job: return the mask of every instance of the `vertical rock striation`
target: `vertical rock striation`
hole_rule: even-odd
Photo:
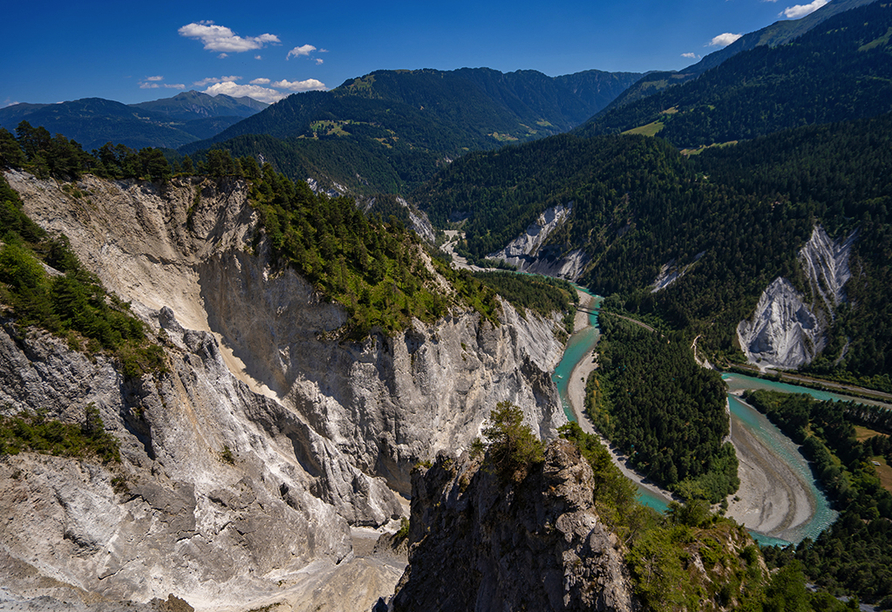
[[[457,461],[440,456],[431,469],[420,469],[414,474],[410,538],[409,565],[399,584],[393,602],[394,611],[425,610],[473,610],[478,612],[512,610],[605,610],[626,611],[635,609],[628,574],[617,539],[601,522],[593,507],[593,472],[572,443],[558,439],[547,448],[544,461],[519,484],[506,485],[478,462],[464,455]]]
[[[502,250],[488,255],[489,259],[502,260],[525,272],[542,274],[572,280],[578,279],[590,258],[580,249],[575,250],[562,256],[551,248],[543,246],[550,235],[564,224],[572,214],[574,206],[571,202],[566,205],[557,205],[546,210],[532,223],[528,227],[525,232],[513,240]]]
[[[809,283],[810,297],[797,292],[791,282],[781,277],[774,280],[762,294],[752,318],[739,322],[737,330],[739,342],[750,363],[757,364],[763,372],[767,368],[794,369],[810,363],[826,345],[828,332],[838,306],[846,300],[845,285],[851,276],[848,263],[851,249],[857,236],[856,231],[842,241],[832,241],[821,226],[817,224],[810,239],[799,253],[799,263]]]
[[[41,409],[50,417],[75,422],[92,401],[121,445],[124,463],[117,467],[23,454],[0,463],[0,507],[8,520],[0,530],[0,563],[17,569],[6,573],[0,587],[17,597],[47,596],[85,602],[89,597],[146,601],[172,593],[203,609],[302,600],[304,590],[319,586],[305,577],[323,572],[328,583],[348,574],[350,584],[374,583],[357,577],[360,566],[352,563],[351,526],[379,526],[404,512],[395,491],[409,494],[411,466],[444,450],[455,453],[469,446],[492,407],[503,399],[521,405],[540,436],[552,437],[565,418],[549,374],[563,351],[553,332],[556,321],[518,313],[505,303],[501,326],[491,326],[472,313],[458,313],[431,326],[419,324],[397,336],[373,335],[360,344],[330,340],[347,318],[340,306],[322,301],[309,284],[291,270],[271,268],[262,241],[254,241],[259,220],[247,201],[248,186],[241,180],[175,179],[163,186],[133,181],[104,181],[88,175],[78,182],[79,199],[66,194],[59,183],[12,171],[5,176],[21,196],[30,217],[50,232],[65,233],[82,262],[147,322],[166,350],[169,371],[125,381],[110,361],[70,351],[62,341],[34,330],[19,330],[8,320],[0,328],[0,404],[4,414]]]

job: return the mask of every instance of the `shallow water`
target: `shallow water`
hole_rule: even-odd
[[[831,509],[825,496],[817,487],[806,461],[794,443],[784,435],[762,415],[729,393],[728,397],[730,409],[736,420],[762,441],[807,484],[808,492],[815,503],[815,512],[810,520],[786,534],[794,544],[807,537],[814,538],[835,520],[837,513]],[[576,332],[570,339],[562,359],[552,376],[558,388],[565,413],[570,421],[575,421],[567,390],[571,373],[580,360],[587,357],[597,344],[600,335],[597,325],[597,314],[589,314],[589,326]],[[846,401],[850,398],[822,391],[735,374],[726,374],[722,377],[731,392],[747,389],[764,388],[790,393],[807,393],[817,399]],[[668,506],[662,498],[639,485],[639,501],[662,513]],[[751,531],[754,538],[763,545],[777,544],[786,545],[787,541]],[[601,298],[597,298],[594,310],[599,307]]]
[[[552,375],[552,379],[557,385],[565,414],[570,421],[576,421],[570,402],[568,392],[569,381],[573,370],[579,362],[591,352],[596,345],[600,337],[597,314],[588,314],[589,326],[575,332],[569,340],[561,361]],[[577,287],[582,291],[595,298],[596,302],[592,310],[596,310],[599,306],[601,298],[590,293],[584,289]]]

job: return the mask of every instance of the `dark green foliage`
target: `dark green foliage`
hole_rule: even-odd
[[[691,354],[688,343],[676,335],[665,337],[620,320],[603,311],[598,320],[604,334],[599,344],[599,366],[590,379],[587,409],[598,429],[630,456],[632,464],[642,473],[688,498],[704,498],[715,504],[738,488],[737,461],[732,445],[722,442],[729,430],[724,386],[718,373],[698,367]]]
[[[892,306],[887,298],[887,290],[892,283],[892,214],[892,114],[887,114],[876,118],[848,123],[802,128],[758,139],[729,148],[709,150],[692,159],[694,167],[714,181],[729,185],[746,197],[768,197],[778,208],[799,209],[794,218],[806,217],[821,222],[832,236],[843,239],[857,229],[850,268],[860,270],[846,285],[846,292],[853,307],[845,306],[839,310],[829,345],[809,369],[811,373],[846,382],[892,391],[889,375],[892,365]],[[773,250],[775,243],[762,241],[761,246]]]
[[[578,131],[586,135],[616,133],[656,121],[665,123],[658,136],[679,147],[691,147],[747,139],[798,126],[842,121],[874,116],[892,111],[892,47],[888,43],[887,31],[892,25],[892,5],[875,2],[832,17],[799,38],[778,47],[761,46],[738,54],[696,79],[627,105],[600,114]],[[664,114],[670,107],[678,112]]]
[[[868,601],[876,601],[892,594],[892,494],[882,488],[870,461],[875,455],[889,452],[888,438],[875,437],[859,443],[856,439],[853,424],[877,423],[881,427],[890,425],[889,411],[852,403],[822,402],[805,395],[783,394],[759,390],[747,393],[745,399],[762,412],[788,435],[802,445],[802,452],[811,462],[812,471],[835,506],[844,511],[838,520],[814,541],[806,539],[794,549],[766,548],[766,559],[777,565],[786,565],[793,559],[798,560],[809,579],[834,594],[853,593]]]
[[[478,272],[473,275],[484,284],[506,299],[523,314],[527,308],[544,315],[548,315],[555,312],[571,311],[575,314],[575,306],[578,302],[578,295],[575,289],[569,282],[548,277],[504,272]]]
[[[595,482],[594,491],[594,502],[602,521],[626,543],[636,537],[647,525],[655,520],[653,511],[637,502],[637,490],[633,482],[624,476],[614,464],[609,452],[596,436],[584,432],[576,422],[571,422],[558,429],[560,437],[573,441],[592,468]]]
[[[23,168],[41,178],[52,177],[65,180],[75,180],[88,171],[107,178],[139,178],[156,181],[166,181],[171,175],[171,168],[163,152],[158,149],[146,148],[136,151],[121,144],[113,145],[109,141],[91,155],[84,152],[79,144],[59,134],[53,136],[43,127],[34,128],[25,120],[16,127],[17,138],[13,141],[10,134],[4,130],[0,132],[0,166]]]
[[[393,542],[401,542],[407,538],[409,533],[410,526],[410,522],[408,518],[402,516],[399,530],[394,534],[393,538]]]
[[[36,126],[44,126],[51,134],[59,134],[81,142],[89,151],[111,141],[137,149],[149,147],[177,147],[204,138],[208,138],[239,121],[243,117],[256,112],[267,105],[249,99],[247,104],[224,95],[212,96],[193,91],[180,94],[170,99],[131,105],[98,98],[90,98],[46,105],[18,104],[0,110],[0,125],[11,130],[23,119]]]
[[[250,198],[260,212],[261,221],[277,258],[284,263],[290,264],[328,298],[343,305],[350,315],[350,337],[363,338],[376,326],[389,333],[404,329],[413,317],[430,322],[447,315],[454,306],[471,307],[495,324],[498,303],[493,294],[467,273],[456,271],[436,260],[432,262],[437,272],[448,280],[456,292],[450,295],[439,290],[432,271],[424,263],[423,248],[417,235],[397,221],[388,225],[376,217],[368,218],[356,206],[353,200],[314,194],[304,181],[294,183],[265,164],[262,179],[253,183]]]
[[[22,202],[4,179],[0,183],[0,195],[4,200],[0,215],[0,235],[5,243],[0,252],[0,300],[10,307],[19,326],[35,325],[68,339],[71,345],[93,351],[106,350],[120,360],[125,375],[132,377],[164,368],[163,350],[147,340],[142,323],[128,312],[129,305],[106,293],[96,277],[85,270],[71,250],[65,237],[49,238],[21,210]],[[41,261],[61,274],[51,275],[45,270]]]
[[[221,461],[230,465],[235,465],[235,457],[232,451],[228,445],[225,445],[219,455]]]
[[[519,483],[526,477],[533,464],[542,463],[544,446],[535,436],[529,427],[523,424],[523,414],[520,408],[507,402],[499,402],[489,416],[489,423],[482,432],[488,443],[486,459],[500,477],[507,482]]]
[[[773,199],[742,194],[699,177],[689,161],[660,141],[639,137],[605,137],[590,139],[563,136],[505,149],[495,154],[472,154],[459,159],[413,197],[439,226],[461,213],[472,215],[463,225],[467,238],[463,254],[479,257],[499,249],[523,231],[546,207],[573,202],[574,212],[568,222],[550,236],[540,252],[554,256],[582,248],[594,262],[581,280],[601,296],[622,292],[627,310],[641,314],[659,314],[670,326],[703,335],[698,346],[709,354],[739,355],[735,344],[737,323],[751,312],[762,290],[779,274],[790,275],[797,265],[796,252],[808,238],[813,222],[806,207],[773,206]],[[671,260],[691,268],[667,290],[654,294],[644,287],[653,283],[662,265]]]
[[[70,457],[97,457],[104,462],[120,462],[118,443],[114,436],[106,432],[97,408],[91,403],[85,407],[85,415],[83,424],[69,424],[47,419],[41,414],[22,413],[15,417],[0,417],[0,456],[7,454],[15,455],[23,451],[28,451]]]
[[[331,92],[310,92],[292,96],[222,132],[211,141],[193,143],[180,150],[192,154],[214,143],[238,156],[263,154],[265,160],[296,181],[312,176],[326,183],[336,182],[360,194],[403,193],[428,180],[441,166],[471,150],[495,149],[506,142],[528,141],[568,130],[590,117],[636,78],[635,74],[592,71],[552,78],[531,70],[506,74],[483,68],[452,71],[422,70],[378,71],[364,77],[349,80]]]
[[[892,114],[873,119],[792,130],[721,149],[711,149],[688,159],[655,140],[641,137],[581,138],[561,136],[486,154],[472,154],[459,159],[414,196],[438,226],[471,214],[463,226],[467,236],[463,254],[478,258],[503,247],[549,206],[574,202],[574,216],[548,239],[539,252],[556,256],[582,247],[593,262],[580,281],[601,295],[615,294],[620,306],[639,317],[657,317],[671,328],[685,330],[690,339],[699,334],[698,349],[717,362],[740,360],[736,324],[751,315],[763,289],[779,275],[807,288],[796,257],[819,221],[834,238],[844,238],[857,228],[851,266],[864,272],[853,276],[846,289],[853,305],[840,308],[825,356],[812,366],[813,373],[879,388],[891,387],[892,309],[884,294],[892,282],[892,231],[890,227],[892,204]],[[653,294],[648,286],[668,261],[686,272],[669,287]]]

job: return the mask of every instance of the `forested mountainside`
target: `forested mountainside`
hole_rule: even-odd
[[[568,135],[460,158],[412,197],[427,212],[434,224],[444,228],[451,219],[466,217],[464,250],[474,258],[483,258],[508,243],[547,208],[572,203],[572,215],[548,236],[538,256],[555,259],[580,249],[589,263],[578,279],[602,295],[620,294],[619,304],[636,313],[658,313],[669,325],[701,335],[705,351],[734,360],[738,354],[736,324],[750,315],[762,290],[777,276],[786,277],[808,292],[796,258],[818,222],[836,239],[859,231],[853,250],[858,277],[847,285],[851,304],[840,309],[825,356],[814,363],[816,372],[871,376],[888,374],[890,339],[887,330],[888,306],[881,297],[888,286],[890,169],[889,131],[892,127],[892,114],[872,119],[787,131],[687,158],[662,141],[638,136],[605,136],[587,139]],[[663,290],[651,292],[659,272],[666,263],[687,271]]]
[[[219,134],[212,141],[198,142],[180,149],[189,155],[210,146],[226,148],[235,156],[259,155],[296,181],[312,177],[330,187],[333,183],[357,193],[402,192],[430,178],[440,166],[472,150],[493,149],[509,142],[523,142],[566,131],[587,120],[641,75],[633,73],[608,73],[594,70],[552,78],[535,71],[501,72],[483,68],[451,71],[423,70],[378,71],[349,81],[329,92],[311,92],[293,95]]]
[[[88,98],[56,104],[18,104],[0,109],[0,126],[12,132],[24,120],[34,127],[43,127],[53,135],[60,134],[79,143],[88,151],[99,148],[107,143],[120,144],[137,149],[145,147],[175,148],[194,141],[211,137],[233,124],[263,109],[268,105],[246,98],[234,98],[224,95],[212,96],[191,90],[170,98],[130,105],[99,98]]]
[[[706,71],[716,67],[734,55],[764,45],[774,47],[788,43],[812,29],[830,17],[859,6],[872,3],[877,0],[835,0],[822,6],[817,10],[799,19],[783,20],[756,31],[745,34],[729,45],[723,48],[708,54],[696,63],[680,71],[656,72],[647,74],[616,98],[605,110],[620,107],[659,92],[666,88],[697,78]]]
[[[645,126],[680,149],[753,138],[787,128],[874,116],[892,109],[892,47],[889,43],[889,29],[892,25],[892,4],[875,2],[831,17],[793,41],[776,47],[762,46],[737,54],[694,80],[596,116],[578,130],[581,135],[617,133]]]

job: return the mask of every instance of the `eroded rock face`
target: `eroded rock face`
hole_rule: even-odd
[[[580,249],[565,254],[543,245],[551,234],[563,225],[573,212],[573,202],[566,205],[557,205],[546,210],[519,236],[513,240],[504,249],[486,256],[491,259],[502,260],[515,266],[521,271],[574,280],[579,278],[590,258]]]
[[[558,439],[547,448],[544,464],[537,468],[520,484],[508,485],[498,482],[498,477],[464,455],[457,461],[441,456],[431,469],[420,469],[414,474],[410,540],[409,565],[399,584],[393,601],[394,611],[425,610],[624,610],[634,610],[630,583],[617,539],[601,522],[593,506],[593,473],[572,443]]]
[[[50,231],[66,233],[81,261],[150,325],[165,347],[170,371],[125,381],[108,360],[70,351],[62,340],[6,322],[0,329],[0,401],[5,413],[46,408],[49,417],[76,422],[89,402],[97,405],[107,428],[121,441],[123,464],[117,468],[24,454],[0,465],[1,507],[10,521],[0,527],[0,547],[19,571],[3,576],[0,590],[17,597],[45,596],[145,601],[173,593],[199,609],[272,604],[281,596],[297,608],[309,601],[301,593],[321,585],[307,576],[324,576],[327,583],[349,574],[350,584],[363,585],[357,573],[378,571],[370,564],[352,563],[350,525],[380,525],[404,512],[393,490],[409,493],[411,466],[443,449],[456,453],[470,444],[492,407],[504,399],[520,405],[539,434],[549,438],[566,421],[549,374],[563,351],[553,332],[554,320],[520,316],[507,304],[498,328],[469,313],[458,313],[431,326],[419,325],[395,337],[376,335],[359,344],[333,340],[347,316],[339,306],[324,302],[295,272],[270,268],[261,240],[255,254],[250,245],[258,226],[243,183],[178,178],[163,188],[133,181],[111,182],[88,176],[77,184],[84,197],[72,198],[57,184],[12,171],[6,178],[20,194],[30,217]],[[367,593],[372,603],[383,593]]]
[[[795,369],[812,362],[827,344],[826,334],[835,315],[836,308],[846,300],[845,285],[851,276],[848,263],[850,250],[858,234],[854,233],[844,240],[833,242],[819,224],[799,255],[799,262],[809,282],[810,296],[806,296],[797,291],[789,281],[780,277],[774,280],[762,294],[752,318],[739,322],[737,330],[739,342],[749,362],[758,365],[763,371],[769,368]]]

